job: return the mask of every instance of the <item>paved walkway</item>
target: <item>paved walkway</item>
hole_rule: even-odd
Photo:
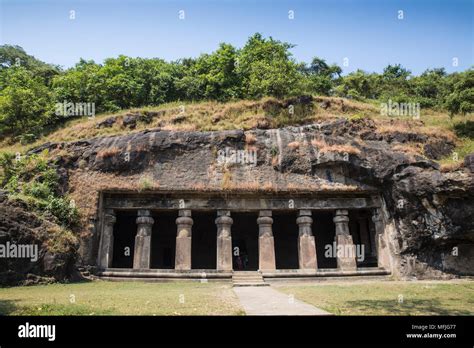
[[[291,296],[282,293],[268,286],[262,287],[264,286],[255,287],[250,286],[246,287],[234,287],[233,290],[237,295],[247,315],[331,315],[330,313],[298,300]]]

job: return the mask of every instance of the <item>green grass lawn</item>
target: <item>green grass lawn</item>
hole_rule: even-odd
[[[239,315],[244,313],[230,284],[187,282],[153,283],[137,282],[118,282],[92,281],[83,283],[42,285],[23,287],[0,288],[0,315]]]
[[[160,283],[92,281],[72,284],[58,284],[4,288],[0,288],[0,315],[242,315],[244,312],[230,284],[216,283],[181,282]],[[474,315],[474,282],[463,281],[453,282],[416,282],[382,281],[357,282],[305,283],[294,283],[280,284],[273,286],[278,290],[336,315]]]
[[[284,285],[278,286],[278,290],[293,296],[298,299],[337,315],[474,315],[474,282],[418,282],[414,283],[394,281],[392,282],[336,283],[326,284],[322,283],[307,285]]]

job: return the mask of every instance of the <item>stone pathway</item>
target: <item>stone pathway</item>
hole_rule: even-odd
[[[233,290],[237,295],[247,315],[331,315],[330,313],[298,300],[280,292],[270,287],[255,287],[249,286],[247,287],[234,287]]]

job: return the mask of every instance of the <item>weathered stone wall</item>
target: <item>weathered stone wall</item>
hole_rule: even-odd
[[[473,200],[474,194],[473,175],[467,168],[448,173],[440,172],[437,164],[423,156],[394,150],[394,144],[413,141],[412,137],[400,135],[388,137],[379,133],[371,120],[351,121],[341,119],[313,125],[272,130],[263,130],[208,132],[177,132],[152,130],[70,143],[48,144],[34,151],[47,147],[59,156],[59,165],[65,170],[71,194],[83,214],[81,235],[84,240],[94,239],[90,227],[90,218],[97,218],[100,227],[98,205],[99,191],[142,192],[184,190],[199,192],[289,192],[380,192],[386,205],[384,211],[385,234],[395,274],[401,277],[443,277],[450,274],[473,274],[472,249],[474,238]],[[249,154],[256,153],[256,163],[233,163],[231,156],[227,163],[221,163],[218,158],[227,150],[246,150]],[[82,255],[91,254],[90,249],[94,243],[84,243]],[[415,140],[433,146],[433,141],[428,138]]]

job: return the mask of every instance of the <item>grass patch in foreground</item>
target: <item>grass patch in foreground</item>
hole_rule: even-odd
[[[161,283],[92,281],[88,282],[69,284],[57,284],[4,288],[0,288],[0,315],[239,315],[244,313],[230,285],[217,283],[179,282]]]
[[[410,283],[398,282],[380,282],[340,284],[287,285],[278,286],[278,290],[293,296],[298,299],[337,315],[474,315],[474,282],[440,283],[433,282],[429,283],[424,282]]]

